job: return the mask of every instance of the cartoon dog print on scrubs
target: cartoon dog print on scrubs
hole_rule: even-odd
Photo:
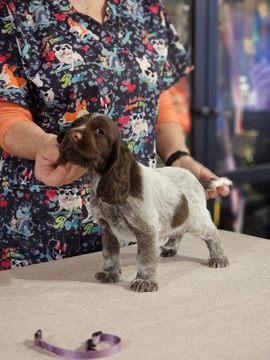
[[[29,264],[27,260],[25,259],[22,260],[18,259],[11,259],[10,263],[11,267],[11,268],[15,268],[27,266]]]
[[[59,60],[60,64],[57,70],[58,72],[62,69],[64,65],[68,65],[70,71],[73,71],[75,67],[78,63],[84,65],[85,63],[84,59],[83,58],[78,52],[73,50],[72,46],[69,44],[58,44],[53,47],[53,49],[55,53],[55,57]]]
[[[66,254],[67,249],[67,245],[66,243],[62,244],[57,240],[54,238],[53,238],[49,240],[47,246],[47,251],[46,256],[48,260],[49,261],[58,260],[64,258]]]
[[[18,77],[13,73],[16,71],[17,67],[15,66],[10,66],[10,67],[6,64],[5,63],[2,67],[2,71],[0,74],[0,80],[4,81],[4,86],[6,89],[11,88],[15,88],[20,89],[25,87],[27,83],[25,78],[19,77]]]
[[[130,14],[138,19],[140,19],[142,18],[142,14],[141,12],[139,3],[136,1],[130,0],[126,0],[126,6],[129,13]]]
[[[66,112],[63,116],[59,121],[59,124],[63,126],[64,125],[68,123],[70,123],[74,121],[81,116],[89,114],[89,113],[86,108],[87,106],[87,104],[85,100],[81,100],[83,101],[77,101],[75,107],[75,111],[73,112]]]
[[[28,169],[28,168],[23,166],[19,166],[16,170],[17,179],[19,184],[21,185],[25,185],[29,184],[33,175],[33,171]]]
[[[92,32],[93,31],[87,29],[83,24],[77,22],[70,18],[68,19],[68,23],[70,27],[70,32],[77,35],[80,38],[84,38],[84,37],[89,35],[98,41],[99,40],[99,36],[98,36]]]
[[[35,17],[34,14],[28,13],[30,12],[25,11],[24,13],[26,20],[28,24],[28,25],[33,26],[35,25],[35,20],[34,22]]]
[[[110,70],[114,70],[120,73],[124,70],[125,70],[125,65],[121,63],[121,62],[117,54],[118,49],[116,48],[118,47],[114,47],[113,51],[110,51],[104,48],[102,50],[100,54],[98,54],[98,57],[100,61],[101,62],[96,64],[98,65],[105,68]]]
[[[151,64],[148,60],[145,54],[142,58],[136,57],[136,60],[139,64],[141,70],[141,74],[139,74],[139,79],[140,77],[141,82],[146,82],[149,86],[150,87],[156,87],[157,85],[158,77],[157,72],[152,71],[151,68]]]
[[[167,47],[164,39],[153,39],[152,38],[151,43],[158,56],[157,60],[166,60],[167,58],[168,53],[168,49]]]
[[[134,135],[137,142],[141,136],[148,136],[148,124],[144,119],[145,114],[143,111],[142,113],[138,113],[134,114],[130,117],[132,129],[131,139],[132,137],[133,139]]]
[[[78,190],[75,187],[74,189],[60,190],[58,192],[58,196],[59,208],[57,212],[54,214],[57,214],[64,210],[68,212],[67,213],[66,217],[70,217],[72,214],[72,212],[78,209],[81,209],[82,205],[81,197],[77,195]]]
[[[14,215],[12,216],[9,224],[5,224],[10,233],[11,232],[16,233],[23,235],[27,237],[34,235],[31,231],[32,225],[32,223],[30,215],[30,206],[24,205],[20,205],[16,212],[15,217]]]
[[[42,91],[41,89],[41,93],[44,99],[47,104],[53,103],[53,102],[55,98],[55,94],[52,88],[51,88],[46,91]]]
[[[35,20],[36,24],[49,24],[49,18],[50,14],[48,10],[45,7],[40,0],[34,0],[32,1],[31,1],[28,10],[29,8],[29,13],[34,15]]]

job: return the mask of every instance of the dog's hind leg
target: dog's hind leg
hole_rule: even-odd
[[[182,237],[183,237],[182,233],[180,236],[174,237],[169,237],[165,244],[159,247],[160,251],[160,256],[163,257],[172,257],[176,255],[178,251]]]
[[[121,272],[120,259],[120,245],[118,240],[116,236],[112,232],[111,228],[107,222],[103,220],[99,220],[99,223],[101,231],[102,239],[103,253],[104,263],[102,271],[96,273],[95,277],[99,282],[104,283],[114,283],[119,281]]]
[[[208,263],[209,267],[214,268],[220,268],[228,266],[229,262],[222,248],[220,239],[218,231],[216,227],[212,221],[210,214],[208,212],[208,220],[203,214],[201,218],[205,220],[201,223],[197,223],[197,225],[192,227],[189,232],[196,236],[200,237],[206,244],[208,248],[209,252],[209,256]]]
[[[224,253],[219,240],[217,241],[213,238],[209,239],[203,239],[205,242],[208,248],[210,256],[208,260],[208,263],[209,267],[214,268],[220,268],[225,267],[229,265],[229,262],[227,257]]]

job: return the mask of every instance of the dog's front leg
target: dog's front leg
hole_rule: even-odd
[[[154,231],[150,231],[147,233],[143,233],[141,232],[137,234],[137,274],[135,279],[131,283],[131,290],[138,292],[152,292],[158,290],[158,284],[156,278],[158,261],[159,257],[158,248],[158,233]]]
[[[99,220],[99,223],[101,231],[102,239],[103,253],[104,263],[102,271],[96,273],[95,277],[99,282],[104,283],[114,283],[119,281],[121,272],[120,259],[119,255],[120,253],[120,246],[119,242],[117,238],[113,233],[108,223],[103,220]]]

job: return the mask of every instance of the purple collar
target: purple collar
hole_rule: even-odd
[[[101,331],[96,333],[92,334],[92,338],[86,341],[85,347],[85,351],[67,350],[51,345],[46,342],[42,339],[42,331],[38,330],[34,336],[35,345],[41,348],[50,352],[68,359],[95,359],[109,356],[118,353],[121,349],[121,339],[117,336],[110,334],[102,333]],[[95,349],[96,345],[104,341],[108,342],[112,345],[108,348],[97,350]]]

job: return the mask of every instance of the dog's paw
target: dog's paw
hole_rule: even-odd
[[[158,286],[157,282],[149,280],[135,278],[131,283],[131,290],[135,291],[136,292],[153,292],[158,290]]]
[[[118,272],[111,272],[105,271],[101,271],[96,273],[95,278],[101,283],[115,283],[120,281],[120,273]]]
[[[208,262],[208,266],[212,268],[222,268],[228,266],[229,264],[228,258],[225,256],[221,256],[223,257],[213,257],[209,258]]]
[[[173,248],[168,248],[165,246],[161,246],[160,249],[160,256],[163,257],[172,257],[176,255],[177,254],[177,250]]]

